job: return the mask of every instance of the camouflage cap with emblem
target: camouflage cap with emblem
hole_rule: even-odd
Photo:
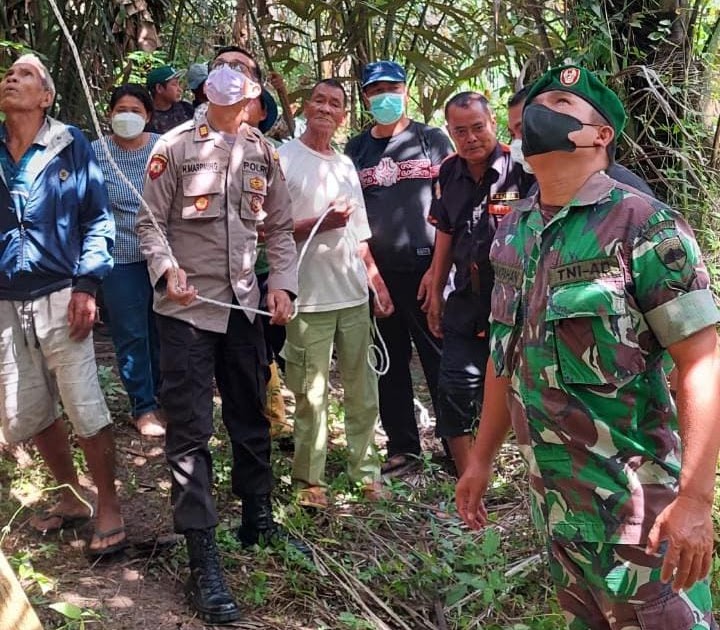
[[[542,76],[531,86],[525,101],[525,106],[541,93],[558,90],[573,93],[580,97],[591,105],[608,121],[615,131],[616,138],[621,134],[626,122],[626,114],[622,103],[616,93],[605,85],[595,74],[584,68],[572,65],[567,65],[551,69]]]

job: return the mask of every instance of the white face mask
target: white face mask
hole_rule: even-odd
[[[111,126],[114,133],[121,138],[130,140],[138,137],[143,133],[146,123],[145,117],[133,112],[122,112],[111,117]]]
[[[223,64],[211,70],[205,83],[205,93],[210,103],[221,106],[231,106],[245,99],[257,98],[261,92],[261,86],[246,76],[243,72],[232,69],[229,65]]]
[[[519,138],[511,140],[510,147],[511,159],[515,162],[521,164],[525,172],[531,174],[534,172],[531,166],[527,162],[523,154],[522,149],[522,139]]]

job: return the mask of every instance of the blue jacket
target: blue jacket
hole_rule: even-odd
[[[0,167],[0,300],[20,300],[33,299],[72,285],[74,289],[94,294],[102,279],[112,269],[113,261],[110,253],[114,242],[115,229],[102,173],[90,144],[79,130],[48,117],[34,141],[44,147],[33,156],[27,166],[31,185],[23,215],[19,220],[15,212],[5,176]]]

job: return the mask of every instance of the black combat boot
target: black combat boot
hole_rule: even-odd
[[[244,548],[257,544],[262,547],[275,545],[286,542],[308,558],[312,560],[312,552],[306,544],[290,535],[290,533],[273,520],[272,507],[270,495],[250,495],[242,499],[242,525],[237,531],[236,536]]]
[[[186,593],[192,607],[203,621],[212,624],[222,624],[238,620],[241,615],[237,605],[225,584],[219,555],[215,540],[215,528],[198,530],[190,530],[185,533],[190,566],[190,576],[186,584]]]

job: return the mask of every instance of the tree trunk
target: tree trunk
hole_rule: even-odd
[[[248,6],[246,0],[237,0],[234,20],[232,32],[232,43],[243,48],[248,48],[249,39],[247,14],[248,10]]]

